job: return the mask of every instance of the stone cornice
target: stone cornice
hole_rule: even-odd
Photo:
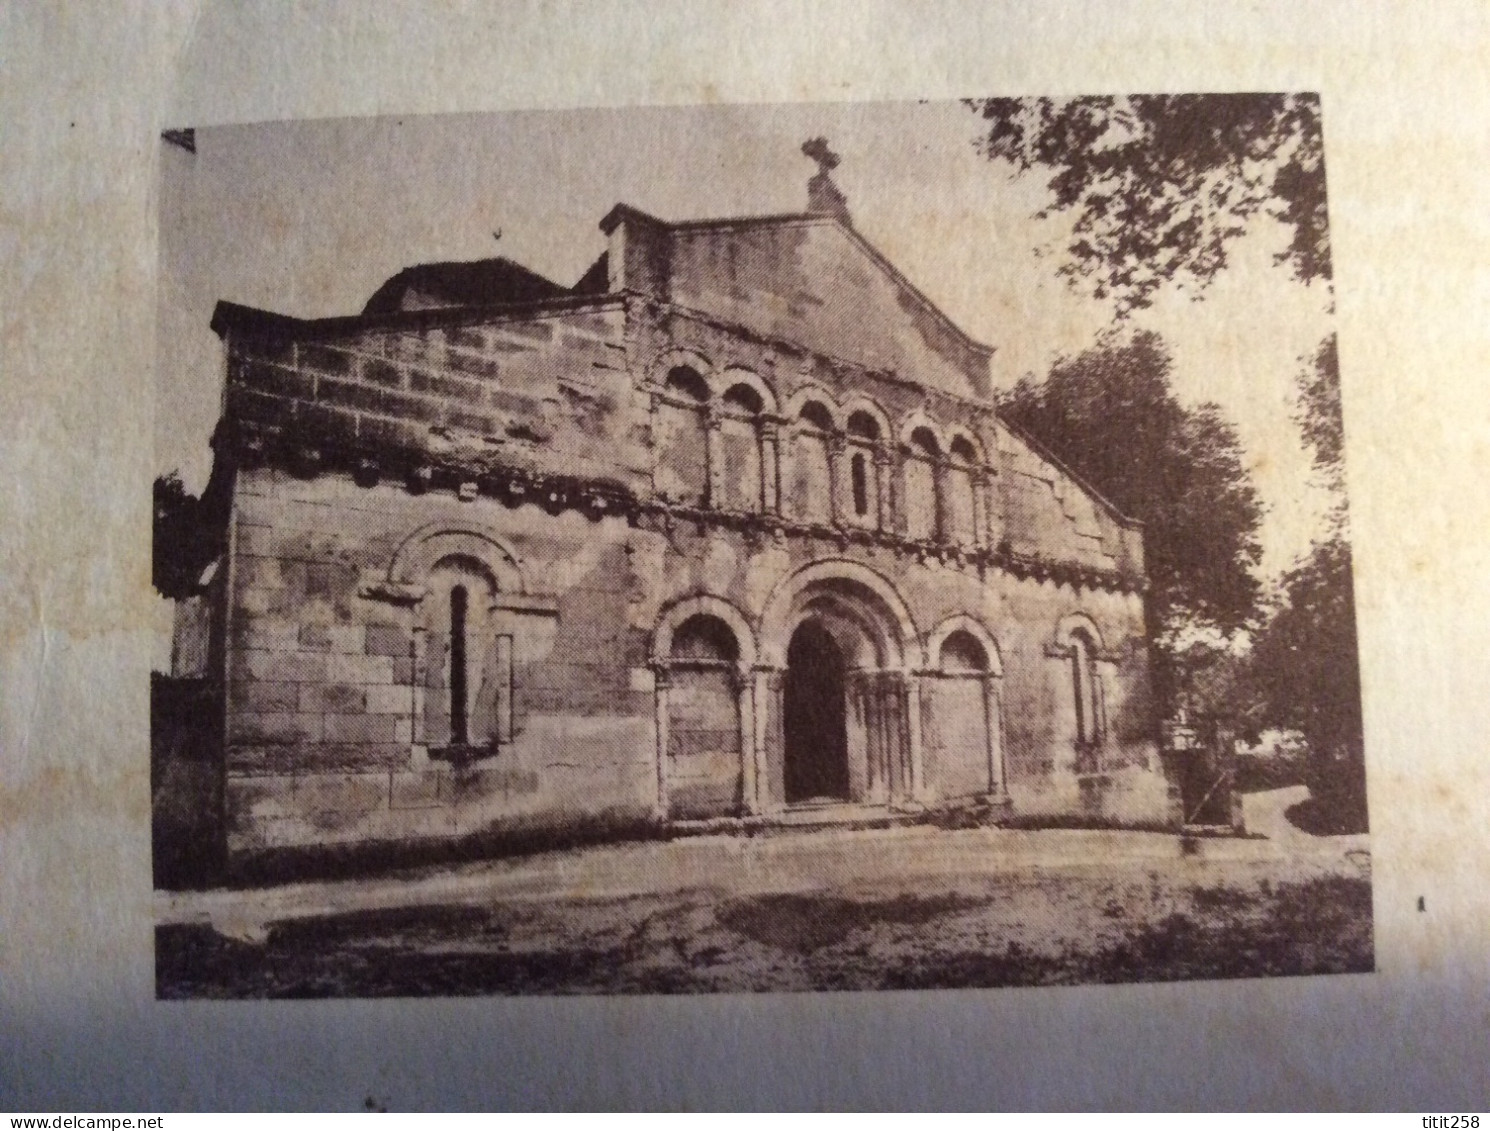
[[[843,524],[803,522],[779,514],[722,510],[643,498],[620,482],[554,474],[451,454],[371,449],[319,442],[312,434],[294,434],[241,422],[225,432],[219,454],[229,453],[237,464],[276,466],[305,479],[333,473],[348,474],[365,489],[385,480],[400,483],[413,494],[446,490],[461,499],[490,498],[514,508],[530,502],[552,515],[575,510],[592,521],[618,516],[637,528],[667,531],[681,525],[738,531],[748,539],[805,539],[830,542],[842,549],[852,545],[876,547],[925,562],[935,561],[952,568],[999,571],[1014,577],[1111,592],[1142,593],[1146,582],[1118,571],[1017,553],[1007,543],[994,547],[977,547],[911,538],[894,531]]]

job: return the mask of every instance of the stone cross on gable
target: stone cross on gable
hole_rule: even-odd
[[[801,152],[818,164],[818,172],[808,182],[808,213],[835,216],[846,224],[851,224],[846,198],[832,179],[831,173],[840,163],[841,157],[831,149],[825,137],[815,137],[803,143]]]
[[[825,176],[838,166],[841,160],[840,156],[831,149],[826,138],[820,136],[802,143],[801,152],[819,164],[819,175]]]

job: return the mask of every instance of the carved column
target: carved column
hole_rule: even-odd
[[[877,444],[874,450],[873,460],[875,469],[876,503],[876,528],[886,530],[891,527],[892,515],[890,493],[892,489],[892,472],[893,460],[891,452],[887,447]]]
[[[765,418],[760,423],[762,499],[764,511],[775,514],[780,512],[780,422],[775,418]]]
[[[891,740],[897,736],[891,730],[899,725],[893,713],[887,710],[887,697],[892,691],[881,672],[867,675],[861,685],[864,708],[868,766],[868,794],[871,801],[882,803],[888,802],[894,791],[894,768],[891,757],[892,749],[899,745]]]
[[[921,723],[921,694],[920,677],[910,673],[905,680],[905,721],[910,800],[917,805],[924,804],[927,797],[927,789],[922,762]]]
[[[932,535],[935,542],[944,543],[951,541],[949,486],[949,463],[946,455],[938,454],[931,459],[933,478],[934,515]]]
[[[411,708],[412,712],[411,741],[414,748],[413,754],[416,759],[427,753],[428,745],[425,716],[426,710],[427,630],[423,624],[416,623],[413,628],[410,644],[411,672]]]
[[[829,434],[826,439],[829,476],[829,522],[834,525],[840,525],[845,521],[844,507],[841,495],[846,478],[844,466],[846,448],[845,437],[841,434],[835,432]]]
[[[512,744],[514,735],[513,718],[513,658],[514,636],[504,633],[497,636],[495,640],[494,656],[496,665],[496,718],[495,737],[499,746]]]
[[[654,665],[655,698],[656,761],[656,790],[654,814],[659,821],[666,821],[668,816],[669,691],[671,684],[671,672],[664,664]]]
[[[755,682],[751,670],[741,663],[731,670],[731,684],[736,695],[740,740],[741,782],[741,808],[745,814],[757,813],[755,802],[757,768],[754,754],[755,744]]]
[[[891,502],[891,522],[890,527],[895,533],[906,535],[910,530],[907,502],[907,495],[910,461],[915,458],[914,450],[907,445],[896,445],[892,451],[893,458],[891,480],[892,487]]]
[[[980,550],[988,545],[987,499],[988,489],[988,475],[986,469],[979,467],[969,470],[972,495],[972,514],[974,545]]]
[[[716,509],[722,508],[725,500],[724,480],[725,470],[723,435],[723,416],[712,404],[704,408],[704,424],[706,439],[707,488],[705,504]]]
[[[1000,678],[992,673],[983,676],[983,685],[989,778],[988,796],[990,801],[1001,802],[1007,798],[1007,786],[1003,747],[1003,717]]]
[[[765,692],[765,706],[764,739],[762,753],[764,766],[763,809],[772,810],[785,805],[784,770],[785,735],[784,728],[784,701],[785,671],[778,669],[768,669],[764,672]]]
[[[762,814],[770,808],[767,750],[772,725],[780,726],[775,720],[781,704],[771,697],[771,670],[757,667],[752,674],[751,698],[752,702],[751,738],[749,757],[751,769],[749,788],[746,793],[747,811],[752,814]]]

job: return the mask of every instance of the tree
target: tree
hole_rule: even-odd
[[[163,597],[179,599],[194,595],[203,572],[221,550],[221,523],[212,521],[213,513],[220,508],[212,507],[210,497],[216,494],[211,487],[201,500],[187,492],[175,471],[155,479],[153,487],[153,535],[152,584]]]
[[[1154,634],[1171,634],[1185,624],[1210,625],[1229,635],[1254,620],[1261,588],[1253,572],[1259,557],[1260,501],[1244,465],[1237,435],[1213,403],[1189,408],[1177,401],[1168,382],[1172,363],[1161,337],[1145,330],[1124,341],[1112,336],[1076,357],[1059,361],[1043,383],[1023,378],[1000,406],[1006,419],[1031,435],[1127,514],[1142,520]]]
[[[1086,280],[1097,298],[1112,298],[1118,317],[1149,305],[1158,288],[1172,282],[1198,293],[1227,265],[1229,250],[1258,214],[1268,214],[1292,230],[1291,242],[1277,257],[1302,281],[1331,278],[1322,138],[1317,95],[1231,94],[972,100],[967,104],[989,124],[975,142],[983,156],[1022,171],[1047,170],[1051,203],[1036,216],[1070,215],[1073,225],[1061,273],[1073,282]]]
[[[1325,537],[1316,543],[1307,559],[1283,579],[1280,606],[1254,640],[1249,673],[1264,725],[1299,730],[1309,746],[1311,795],[1327,810],[1334,828],[1365,828],[1364,747],[1352,567],[1343,483],[1343,422],[1340,407],[1338,364],[1335,337],[1327,338],[1298,378],[1299,421],[1319,475],[1336,500]]]

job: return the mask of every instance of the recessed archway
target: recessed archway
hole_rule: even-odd
[[[784,791],[787,804],[849,800],[850,794],[846,713],[846,660],[833,634],[816,619],[807,619],[798,626],[788,647],[784,694]]]
[[[811,564],[782,582],[767,601],[760,625],[761,664],[777,674],[764,681],[763,796],[767,804],[794,805],[823,801],[876,804],[908,801],[920,796],[918,679],[921,649],[908,609],[891,583],[863,565],[844,559]]]

